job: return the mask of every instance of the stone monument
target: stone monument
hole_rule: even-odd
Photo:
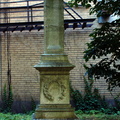
[[[45,0],[44,3],[44,39],[45,43],[44,50],[44,54],[41,55],[41,62],[34,66],[40,73],[40,104],[36,109],[35,113],[34,114],[34,119],[75,119],[76,117],[74,113],[74,109],[71,107],[70,102],[70,96],[69,77],[69,71],[75,67],[71,64],[70,64],[68,60],[68,56],[64,53],[64,9],[63,0]]]

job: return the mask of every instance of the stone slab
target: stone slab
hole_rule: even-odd
[[[33,112],[32,119],[30,120],[82,120],[80,119],[69,118],[67,119],[36,119],[34,118],[34,114]]]

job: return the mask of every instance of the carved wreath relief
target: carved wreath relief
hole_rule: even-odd
[[[65,90],[66,88],[61,81],[53,80],[54,81],[47,82],[44,84],[43,89],[43,93],[46,98],[51,101],[52,101],[56,98],[55,97],[57,97],[57,99],[61,100],[64,99],[65,94]]]

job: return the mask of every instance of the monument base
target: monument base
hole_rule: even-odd
[[[77,119],[76,115],[74,113],[74,109],[69,105],[40,105],[36,110],[34,115],[33,116],[33,120],[38,119]]]

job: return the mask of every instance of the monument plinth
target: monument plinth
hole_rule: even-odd
[[[63,0],[45,0],[44,3],[44,27],[45,25],[44,32],[44,42],[45,40],[44,54],[41,55],[41,62],[34,66],[40,73],[40,104],[37,108],[35,112],[34,117],[36,119],[73,119],[77,117],[74,114],[74,110],[71,106],[70,103],[70,95],[69,78],[69,74],[70,70],[74,68],[74,65],[70,64],[68,60],[68,56],[64,53],[64,20],[63,9],[64,11],[63,4]]]

